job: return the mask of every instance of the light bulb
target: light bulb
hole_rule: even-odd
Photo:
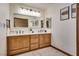
[[[23,13],[22,12],[22,8],[19,8],[18,11],[19,14]]]
[[[28,13],[27,9],[26,8],[25,15],[29,14]]]
[[[38,17],[42,16],[41,15],[39,11],[38,13]]]
[[[21,7],[20,12],[22,15],[23,13],[23,9]]]
[[[32,16],[32,11],[30,11],[30,16]]]
[[[37,11],[35,11],[35,15],[33,16],[37,16],[37,14],[38,16]]]
[[[35,11],[31,12],[33,13],[33,16],[35,16]]]
[[[30,10],[26,11],[29,13],[26,15],[30,15]]]
[[[35,16],[38,16],[38,12],[36,12]]]
[[[27,8],[26,15],[28,15],[28,10]]]
[[[34,11],[32,11],[32,15],[34,16]]]
[[[23,13],[25,16],[26,12],[26,9],[23,9]]]
[[[32,9],[31,14],[33,17],[33,11]]]

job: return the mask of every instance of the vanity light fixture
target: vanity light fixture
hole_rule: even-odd
[[[18,13],[20,14],[32,16],[40,17],[41,15],[39,11],[37,11],[30,9],[26,9],[21,7],[21,8],[18,9]]]

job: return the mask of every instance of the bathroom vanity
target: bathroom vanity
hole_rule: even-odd
[[[45,19],[45,16],[43,12],[44,12],[44,11],[40,9],[34,8],[27,6],[25,6],[17,4],[11,4],[10,7],[11,8],[10,11],[10,19],[7,19],[6,21],[6,25],[7,29],[6,27],[7,33],[6,32],[7,40],[7,55],[14,55],[19,54],[25,52],[27,52],[33,50],[42,48],[48,46],[50,46],[51,42],[51,20],[50,16],[49,18],[46,17]],[[26,14],[24,11],[25,8],[26,12],[27,12],[28,9],[29,11],[30,12]],[[36,14],[31,13],[33,12]],[[21,12],[22,10],[22,14]]]
[[[51,33],[47,33],[43,34],[38,34],[24,35],[12,36],[8,36],[7,39],[7,55],[12,55],[19,54],[25,52],[26,52],[37,49],[45,47],[50,46],[51,42]]]
[[[27,19],[22,18],[18,18],[14,17],[14,24],[13,22],[14,26],[13,28],[10,28],[10,23],[7,27],[9,27],[8,31],[7,32],[7,55],[14,55],[19,54],[25,52],[26,52],[37,49],[45,47],[50,46],[51,42],[51,37],[50,22],[52,22],[48,19],[49,20],[31,20],[31,21]]]

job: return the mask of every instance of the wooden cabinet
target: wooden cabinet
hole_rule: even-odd
[[[51,41],[51,34],[45,34],[44,37],[44,43],[50,43]]]
[[[33,50],[39,48],[38,45],[38,43],[34,44],[29,45],[32,47],[29,49]]]
[[[20,43],[21,42],[22,42],[20,46],[24,47],[25,48],[29,48],[29,43],[30,39],[29,41],[30,37],[28,36],[22,36],[21,39]]]
[[[7,37],[8,41],[7,39],[7,45],[8,55],[12,55],[17,54],[22,52],[29,51],[29,36],[13,36],[11,37]]]
[[[19,54],[20,53],[25,52],[36,49],[48,46],[50,46],[51,40],[51,34],[37,34],[35,35],[31,35],[17,36],[11,36],[7,37],[7,55],[12,55]]]
[[[30,48],[31,50],[36,49],[38,48],[39,44],[39,39],[38,35],[32,35],[30,40],[31,40],[30,44]]]
[[[42,47],[49,46],[51,43],[51,34],[43,34],[39,36],[40,40],[40,47]]]
[[[31,44],[38,43],[39,40],[38,35],[31,35]]]
[[[42,34],[40,35],[39,36],[39,40],[40,38],[39,42],[40,40],[39,44],[43,44],[44,42],[44,35]]]

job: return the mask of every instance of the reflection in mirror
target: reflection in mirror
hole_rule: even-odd
[[[46,28],[51,28],[51,18],[46,18]]]
[[[47,28],[49,28],[49,21],[47,19],[46,24]]]
[[[14,27],[28,27],[28,19],[18,18],[14,18]]]
[[[31,28],[35,28],[39,27],[39,20],[30,20],[29,23],[29,27]]]
[[[10,28],[10,20],[6,19],[6,27],[9,28]]]
[[[32,21],[32,28],[34,25],[34,21]]]
[[[44,26],[43,20],[41,20],[41,28],[45,27]]]
[[[35,26],[38,26],[39,23],[37,19],[35,22]]]

